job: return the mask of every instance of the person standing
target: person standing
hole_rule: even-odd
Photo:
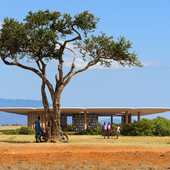
[[[33,125],[35,125],[35,132],[36,134],[35,133],[36,142],[38,142],[38,136],[43,128],[40,126],[40,116],[38,116],[38,119],[34,121]]]
[[[111,132],[111,126],[109,121],[107,126],[108,136],[108,140]]]
[[[107,126],[105,121],[104,124],[102,128],[104,132],[104,139],[105,139],[107,131]]]
[[[116,130],[117,136],[117,140],[120,132],[120,128],[118,124],[117,125]]]

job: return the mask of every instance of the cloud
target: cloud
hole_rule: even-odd
[[[144,67],[149,67],[156,66],[160,65],[160,63],[151,61],[143,61],[141,62],[143,66],[144,64]]]
[[[110,69],[114,70],[119,69],[134,69],[134,67],[130,67],[126,66],[124,67],[119,64],[116,62],[112,62],[112,66],[109,68],[107,68],[102,65],[100,65],[100,63],[97,64],[89,68],[90,69]],[[79,69],[84,68],[87,64],[87,62],[85,62],[81,59],[83,58],[76,58],[75,63],[75,69]],[[70,68],[72,63],[72,58],[65,58],[64,63],[63,65],[68,68]]]
[[[84,68],[87,64],[87,62],[85,62],[82,60],[82,56],[79,52],[79,49],[74,49],[74,45],[72,44],[67,44],[67,47],[74,51],[74,52],[76,55],[75,65],[75,69],[79,69]],[[102,65],[100,65],[100,63],[97,64],[89,68],[90,69],[114,69],[112,70],[121,69],[134,69],[134,67],[130,67],[126,66],[124,67],[119,64],[116,62],[112,62],[112,64],[111,68],[107,68]],[[66,49],[64,53],[64,67],[70,68],[74,57],[74,55],[70,50]],[[58,61],[54,60],[50,60],[52,61],[47,65],[50,67],[56,66],[58,65]],[[62,41],[61,43],[63,43]]]
[[[84,68],[87,64],[87,62],[85,62],[82,60],[82,56],[79,52],[79,49],[74,49],[74,45],[72,44],[67,44],[67,47],[74,51],[74,52],[76,55],[75,65],[75,69],[79,69]],[[90,69],[106,69],[117,70],[124,69],[129,70],[137,68],[134,66],[135,67],[130,66],[132,67],[126,66],[124,67],[119,64],[115,61],[113,61],[111,67],[109,68],[104,67],[104,66],[99,63],[89,68]],[[69,68],[70,68],[74,57],[74,55],[70,50],[66,49],[64,53],[64,67]],[[161,64],[157,62],[149,61],[146,60],[141,62],[144,67],[151,67],[160,65]],[[54,60],[51,60],[49,64],[48,63],[48,67],[53,67],[58,65],[58,61]],[[62,43],[64,42],[59,42]]]

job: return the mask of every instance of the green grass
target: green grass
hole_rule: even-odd
[[[99,135],[94,136],[92,135],[68,135],[69,139],[68,143],[66,143],[66,145],[69,144],[87,145],[92,146],[92,145],[119,146],[142,146],[155,147],[159,147],[170,148],[170,137],[150,137],[146,136],[138,137],[134,137],[120,136],[117,140],[115,136],[113,136],[109,139],[103,139],[103,136]],[[30,143],[35,142],[35,136],[33,135],[2,135],[1,133],[0,138],[0,142],[20,143],[24,143],[26,142]]]
[[[1,133],[0,138],[0,142],[4,142],[17,143],[18,142],[19,143],[23,143],[28,142],[28,143],[36,141],[35,140],[35,136],[33,135],[2,135]]]
[[[141,146],[158,147],[166,147],[170,148],[170,137],[153,137],[143,136],[138,137],[120,136],[117,140],[115,136],[113,136],[109,139],[103,139],[103,136],[98,136],[100,135],[94,136],[86,136],[74,135],[70,135],[69,138],[69,143],[72,144],[78,144],[95,145],[100,145],[117,146]]]

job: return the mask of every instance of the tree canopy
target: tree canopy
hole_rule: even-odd
[[[9,58],[16,62],[17,62],[24,57],[26,57],[30,60],[37,62],[41,59],[48,61],[52,59],[58,60],[62,62],[64,61],[63,54],[66,48],[66,44],[74,42],[75,46],[80,49],[80,53],[82,54],[82,58],[84,61],[88,57],[90,57],[91,62],[87,65],[90,66],[97,64],[98,62],[106,67],[110,67],[112,61],[116,61],[123,66],[127,65],[130,66],[141,66],[140,62],[136,56],[135,52],[131,53],[128,51],[131,47],[132,43],[129,41],[125,41],[125,37],[119,37],[117,42],[114,41],[112,36],[108,37],[105,33],[101,33],[101,35],[95,36],[92,34],[88,34],[94,31],[99,20],[99,18],[95,18],[93,14],[88,13],[88,11],[78,14],[73,17],[69,14],[63,14],[62,16],[60,12],[49,12],[49,10],[44,11],[40,11],[33,13],[30,11],[22,23],[14,19],[6,18],[5,17],[3,27],[0,32],[0,53],[1,57],[5,60]],[[65,40],[64,43],[61,43],[61,39],[63,40],[73,35],[76,36],[71,39]],[[55,48],[58,44],[61,48]]]
[[[3,62],[8,65],[15,65],[24,69],[32,71],[42,79],[42,85],[41,89],[44,108],[48,108],[47,99],[45,91],[45,84],[48,88],[53,102],[53,110],[54,114],[50,117],[46,115],[46,127],[52,130],[52,136],[59,135],[60,119],[61,107],[60,103],[61,93],[64,88],[69,82],[73,76],[99,63],[106,67],[110,67],[113,61],[114,61],[123,66],[142,66],[135,53],[136,52],[130,52],[133,44],[129,41],[126,41],[124,37],[120,36],[117,41],[113,41],[113,36],[106,36],[106,34],[102,32],[99,36],[93,35],[93,33],[97,27],[99,19],[87,11],[72,16],[69,14],[62,14],[56,11],[52,12],[48,10],[44,11],[38,10],[40,11],[34,13],[30,11],[26,17],[20,22],[13,18],[4,18],[4,22],[1,30],[0,31],[0,56]],[[58,73],[55,74],[56,85],[53,87],[49,80],[46,77],[46,66],[51,59],[57,60]],[[86,61],[86,66],[77,70],[75,63],[76,55],[73,49],[67,47],[68,42],[74,44],[75,48],[79,49],[80,53],[82,56],[82,60]],[[70,50],[70,52],[74,54],[70,68],[70,71],[65,75],[63,75],[63,70],[64,54],[65,50]],[[19,61],[23,59],[23,58],[36,63],[37,67],[31,67]]]

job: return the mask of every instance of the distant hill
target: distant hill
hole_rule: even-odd
[[[11,107],[33,107],[31,108],[43,107],[42,101],[32,100],[15,99],[4,99],[0,98],[0,108]],[[0,112],[0,125],[1,125],[5,124],[4,125],[8,124],[9,125],[14,124],[27,125],[27,116],[15,114],[8,113],[2,112]],[[53,105],[49,104],[50,107]]]
[[[36,100],[30,100],[26,99],[28,100],[18,99],[4,99],[0,98],[0,106],[1,108],[6,107],[32,107],[34,108],[39,107],[43,107],[42,101],[38,100],[40,101]],[[51,106],[53,105],[49,104],[51,108]]]

